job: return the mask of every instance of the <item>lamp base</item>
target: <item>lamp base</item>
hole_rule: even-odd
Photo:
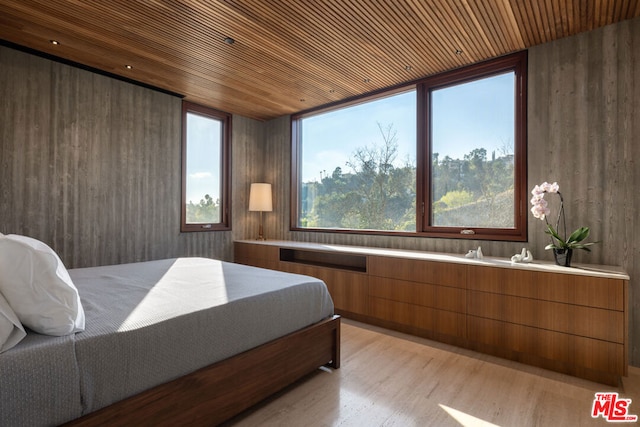
[[[260,218],[259,229],[258,238],[257,236],[256,240],[262,241],[266,240],[263,230],[263,213],[264,212],[260,211]]]

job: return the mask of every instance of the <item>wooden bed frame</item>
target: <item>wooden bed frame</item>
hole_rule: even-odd
[[[337,369],[340,365],[340,316],[335,316],[230,358],[201,369],[183,377],[158,386],[67,423],[66,426],[185,425],[217,425],[229,419],[324,365]]]

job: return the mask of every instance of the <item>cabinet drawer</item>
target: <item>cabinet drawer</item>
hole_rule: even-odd
[[[264,268],[274,270],[278,270],[278,263],[274,261],[264,260],[266,259],[261,259],[253,258],[255,259],[245,258],[237,258],[233,258],[235,263]]]
[[[481,317],[512,323],[540,328],[614,342],[621,343],[625,342],[624,317],[624,312],[561,303],[473,291],[468,291],[468,314]]]
[[[492,346],[496,348],[511,350],[524,355],[533,355],[551,361],[559,361],[564,363],[568,366],[575,366],[618,375],[626,375],[625,365],[624,346],[620,344],[536,328],[472,316],[468,316],[467,328],[469,340]]]
[[[466,265],[459,264],[388,257],[369,256],[369,271],[372,276],[385,277],[408,281],[455,287],[465,288],[466,284]]]
[[[472,266],[473,274],[469,274],[468,289],[558,302],[622,311],[624,310],[624,280],[618,279],[543,272],[504,268]]]
[[[466,293],[464,289],[435,285],[424,283],[419,283],[372,276],[369,281],[369,295],[377,298],[435,308],[462,313],[466,313]]]
[[[266,260],[274,262],[278,262],[279,251],[279,247],[265,245],[244,243],[240,242],[234,242],[234,261],[245,263],[240,260],[251,260],[252,264],[256,260]]]
[[[341,270],[318,267],[295,263],[285,262],[280,262],[278,269],[282,271],[316,277],[324,281],[330,293],[337,311],[345,311],[365,315],[367,311],[367,275],[360,273],[355,273]]]
[[[409,326],[428,331],[457,337],[464,338],[466,333],[466,318],[464,314],[447,311],[411,304],[371,297],[369,300],[369,315],[372,317],[405,326]]]

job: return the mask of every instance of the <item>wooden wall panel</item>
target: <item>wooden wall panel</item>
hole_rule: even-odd
[[[56,250],[68,268],[139,261],[187,255],[214,257],[231,260],[233,232],[179,233],[181,173],[181,99],[168,95],[0,46],[0,137],[0,169],[0,232],[24,234],[43,240]],[[238,128],[233,131],[239,143],[247,139],[255,142],[260,123],[236,118]]]
[[[8,49],[0,48],[0,128],[0,232],[6,233],[10,230],[21,229],[26,234],[34,234],[51,238],[50,229],[46,224],[51,218],[51,210],[50,186],[53,169],[48,162],[49,153],[53,148],[50,143],[50,109],[51,63],[30,55],[23,55]],[[33,220],[25,221],[26,212]],[[37,205],[32,204],[33,199],[38,201]],[[19,86],[20,93],[15,92]]]
[[[290,120],[288,116],[284,116],[265,123],[265,136],[264,153],[266,169],[265,174],[266,182],[272,183],[274,211],[265,215],[266,236],[270,239],[290,239],[289,225],[290,221],[290,186],[291,164],[291,131]]]
[[[233,238],[237,240],[256,238],[258,234],[259,220],[259,212],[248,212],[250,187],[252,182],[261,182],[266,181],[265,172],[265,162],[262,143],[264,139],[263,123],[255,120],[234,115],[232,119],[232,126],[233,130],[232,139],[232,220]],[[268,237],[272,238],[271,229],[266,228]],[[266,221],[270,214],[264,213]]]

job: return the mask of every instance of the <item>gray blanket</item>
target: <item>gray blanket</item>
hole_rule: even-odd
[[[295,275],[201,258],[181,258],[167,260],[70,270],[70,274],[80,294],[86,317],[86,331],[66,337],[47,337],[30,332],[27,338],[16,347],[0,355],[0,425],[56,425],[96,410],[149,388],[179,377],[314,323],[333,314],[333,303],[323,282],[307,276]]]

